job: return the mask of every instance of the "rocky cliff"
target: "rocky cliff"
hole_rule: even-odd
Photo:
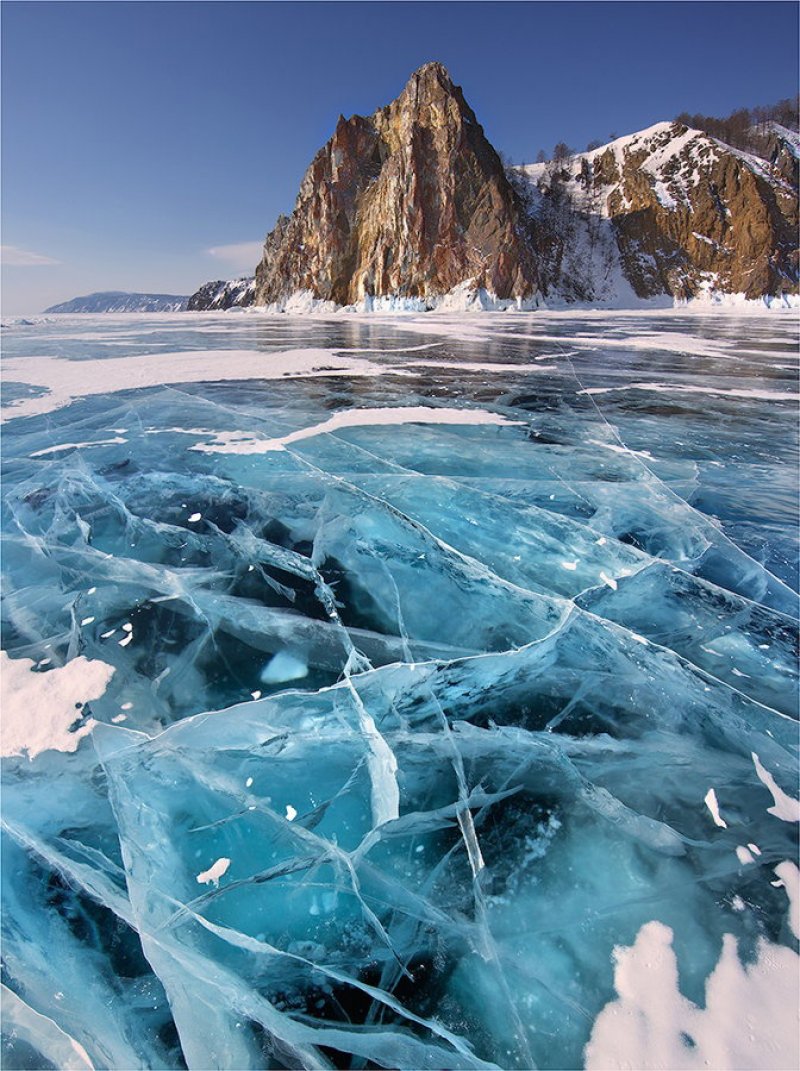
[[[505,170],[464,97],[440,63],[429,63],[415,72],[397,100],[369,116],[340,117],[332,138],[317,154],[304,176],[292,215],[280,217],[267,239],[254,281],[210,282],[189,300],[189,308],[220,308],[251,304],[301,311],[314,307],[429,308],[451,304],[497,307],[579,303],[621,306],[729,295],[759,298],[797,292],[798,135],[774,124],[762,159],[677,123],[662,123],[594,150],[556,161]]]
[[[771,161],[743,153],[701,133],[675,123],[660,123],[649,129],[571,158],[517,169],[512,177],[520,199],[526,203],[531,239],[538,252],[541,287],[546,298],[588,302],[632,298],[686,299],[706,295],[742,294],[749,299],[797,291],[797,250],[798,200],[790,133],[776,134]]]
[[[339,118],[333,138],[316,154],[302,182],[292,216],[281,219],[267,239],[263,258],[256,271],[256,304],[280,303],[299,290],[308,292],[318,299],[346,305],[383,295],[422,298],[442,296],[466,281],[503,299],[529,298],[537,287],[535,260],[522,225],[519,203],[499,159],[461,93],[441,64],[429,63],[415,73],[397,100],[368,117]]]

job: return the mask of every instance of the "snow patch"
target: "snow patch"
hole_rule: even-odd
[[[789,918],[789,925],[795,938],[800,939],[800,871],[795,863],[787,860],[775,867],[774,871],[785,890],[790,901]]]
[[[207,870],[201,873],[196,876],[196,881],[201,884],[212,884],[215,888],[219,886],[219,882],[222,876],[226,873],[230,866],[231,860],[225,857],[221,857]]]
[[[704,801],[709,810],[716,825],[721,828],[727,828],[727,823],[721,818],[716,795],[714,788],[710,788],[704,798]]]
[[[345,428],[384,425],[397,426],[412,423],[461,425],[521,425],[524,421],[514,421],[502,415],[483,410],[460,410],[422,406],[362,408],[343,411],[318,424],[292,432],[282,437],[273,439],[260,439],[237,432],[218,432],[210,443],[192,445],[189,449],[206,453],[241,454],[262,454],[282,450],[293,443]],[[199,514],[189,520],[199,520]]]
[[[3,420],[47,413],[68,405],[76,400],[117,391],[163,386],[167,384],[278,379],[289,377],[317,377],[335,374],[352,376],[379,375],[386,369],[367,360],[339,355],[338,351],[320,348],[302,348],[267,353],[257,350],[203,350],[129,356],[118,358],[96,358],[77,361],[58,357],[39,356],[10,358],[4,363],[5,380],[43,388],[48,392],[39,396],[19,399],[4,407]]]
[[[774,805],[766,810],[771,814],[783,821],[791,823],[800,822],[800,802],[787,795],[777,784],[774,778],[766,769],[760,761],[759,757],[754,751],[751,755],[758,777],[773,796]]]
[[[43,672],[33,672],[35,664],[32,660],[11,658],[6,652],[0,652],[0,694],[2,698],[2,728],[0,753],[4,756],[27,754],[30,761],[46,750],[75,752],[82,738],[90,732],[96,723],[91,717],[73,731],[69,728],[80,718],[80,706],[102,697],[116,669],[101,661],[78,656],[63,666]]]
[[[705,1008],[700,1008],[681,994],[678,984],[678,964],[672,945],[673,930],[654,920],[641,927],[633,946],[614,949],[616,1000],[607,1005],[596,1019],[584,1054],[587,1071],[612,1071],[635,1068],[645,1071],[665,1068],[704,1071],[708,1068],[796,1067],[798,1062],[798,1037],[796,1015],[800,958],[793,950],[759,939],[755,961],[744,967],[739,958],[735,936],[724,934],[721,958],[706,983]]]
[[[112,438],[92,441],[73,443],[66,443],[45,448],[34,452],[29,455],[32,458],[42,457],[52,454],[59,453],[66,450],[86,448],[105,445],[123,444],[129,441],[122,437],[117,436]]]

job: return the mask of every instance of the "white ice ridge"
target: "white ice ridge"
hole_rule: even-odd
[[[0,736],[0,753],[4,756],[27,754],[30,760],[46,750],[73,752],[95,723],[91,718],[72,733],[69,728],[80,716],[79,706],[102,697],[115,671],[114,667],[99,660],[90,660],[83,656],[76,657],[62,667],[42,672],[33,672],[35,663],[27,658],[11,659],[6,652],[0,652],[0,690],[2,713],[2,732]]]
[[[347,685],[352,696],[357,713],[363,737],[367,744],[369,752],[367,763],[371,784],[371,808],[374,829],[399,817],[400,794],[397,778],[398,768],[397,759],[389,745],[378,729],[374,720],[367,710],[350,676],[350,670],[353,659],[351,654],[345,672]]]
[[[460,425],[520,425],[526,422],[513,420],[500,414],[480,409],[459,409],[425,406],[406,406],[398,407],[357,408],[343,411],[318,424],[297,430],[279,438],[261,439],[238,432],[218,432],[210,443],[197,443],[188,449],[206,453],[245,454],[262,454],[281,450],[293,443],[344,428],[385,425],[397,426],[412,423]]]
[[[705,1008],[700,1008],[680,993],[672,930],[661,922],[652,921],[642,926],[632,947],[615,947],[615,987],[619,998],[605,1006],[596,1019],[584,1054],[586,1071],[613,1071],[630,1068],[705,1071],[709,1068],[732,1069],[798,1067],[798,1037],[796,1013],[800,987],[800,958],[792,949],[758,940],[756,961],[745,966],[740,962],[735,936],[725,933],[721,957],[706,983]]]
[[[325,348],[299,348],[272,352],[253,350],[201,350],[139,355],[115,358],[95,358],[78,361],[48,356],[10,358],[3,363],[6,380],[43,388],[48,392],[40,396],[21,399],[4,408],[3,419],[43,414],[64,407],[76,399],[119,391],[183,383],[282,379],[286,377],[315,377],[335,374],[353,376],[376,376],[389,369],[365,359],[347,356],[336,350]]]
[[[774,778],[766,769],[760,761],[759,756],[753,751],[752,757],[758,777],[773,796],[774,804],[767,812],[784,821],[792,823],[800,821],[800,802],[787,795],[777,784]]]
[[[84,1047],[50,1018],[38,1012],[19,997],[13,990],[2,984],[0,990],[2,997],[4,1032],[26,1042],[62,1071],[94,1071],[94,1065]]]

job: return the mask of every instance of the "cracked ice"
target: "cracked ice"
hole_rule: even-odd
[[[255,315],[79,317],[8,326],[5,337],[3,539],[3,1065],[70,1068],[505,1068],[795,1066],[797,955],[797,462],[795,320],[789,314],[738,317],[674,313],[294,318]]]

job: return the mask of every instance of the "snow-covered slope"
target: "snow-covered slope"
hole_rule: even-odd
[[[638,299],[677,299],[740,294],[753,299],[797,290],[797,189],[781,166],[731,147],[696,130],[674,123],[659,123],[647,129],[566,159],[511,169],[515,187],[528,212],[532,238],[540,257],[540,284],[547,301],[627,305]]]
[[[771,129],[773,134],[784,143],[795,159],[800,159],[800,133],[791,130],[777,123],[771,123]]]
[[[170,312],[181,311],[186,308],[188,297],[184,295],[151,294],[111,291],[107,292],[97,292],[49,307],[44,313],[106,313],[145,312]]]
[[[253,303],[255,284],[253,277],[245,277],[232,280],[217,280],[209,282],[200,287],[188,300],[187,307],[188,311],[219,310],[225,310],[234,306],[247,306]]]

